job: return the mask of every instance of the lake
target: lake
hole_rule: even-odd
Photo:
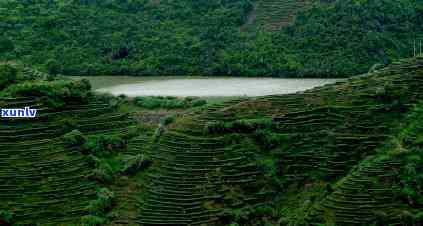
[[[105,93],[109,93],[115,95],[123,94],[129,97],[142,96],[170,96],[185,97],[189,96],[206,97],[232,97],[247,96],[252,97],[279,94],[284,94],[293,93],[332,83],[340,80],[338,79],[298,79],[276,78],[245,78],[223,77],[144,77],[118,76],[76,76],[73,78],[85,78],[91,81],[95,91]]]

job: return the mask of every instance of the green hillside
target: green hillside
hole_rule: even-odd
[[[309,226],[423,226],[423,54],[420,46],[423,41],[423,0],[85,0],[2,0],[0,8],[0,226]],[[345,77],[335,83],[296,93],[253,97],[213,97],[115,96],[95,92],[89,81],[72,75],[131,75],[135,76],[168,75],[286,77]],[[38,110],[34,118],[15,118],[17,109]],[[104,76],[108,84],[115,85],[114,80]]]
[[[46,72],[70,75],[219,75],[247,76],[344,77],[367,72],[375,64],[387,64],[398,59],[412,56],[412,41],[422,38],[422,2],[415,0],[324,1],[246,0],[193,1],[113,0],[104,1],[88,0],[46,0],[28,1],[6,0],[0,2],[0,60],[18,60]]]
[[[111,207],[110,200],[114,196],[117,201],[121,197],[104,184],[113,177],[110,172],[126,174],[131,161],[137,158],[138,151],[134,152],[129,148],[116,154],[116,150],[126,147],[130,140],[135,142],[143,137],[134,117],[127,113],[120,111],[110,98],[92,95],[89,84],[85,81],[77,82],[53,76],[45,76],[41,73],[17,64],[2,64],[0,68],[1,77],[11,73],[16,77],[1,93],[0,104],[2,109],[28,107],[38,110],[37,116],[28,120],[8,118],[0,118],[0,225],[61,225],[65,226],[76,225],[93,225],[93,222],[103,222],[103,212]],[[101,160],[114,158],[117,162],[113,169],[105,167]],[[77,146],[84,143],[83,147]]]
[[[1,65],[0,72],[11,78],[0,93],[1,108],[17,108],[27,106],[40,109],[37,118],[23,121],[1,118],[0,141],[0,224],[9,225],[219,225],[419,225],[423,223],[422,139],[423,57],[399,61],[374,72],[300,93],[243,99],[180,111],[169,112],[177,115],[149,119],[150,111],[132,106],[133,100],[124,98],[92,95],[87,81],[75,81],[43,74],[17,64]]]
[[[308,0],[258,0],[256,4],[257,4],[257,20],[259,24],[269,30],[278,30],[289,25],[293,23],[298,12],[303,10],[307,10],[312,3],[312,1]]]
[[[161,163],[151,177],[150,196],[146,197],[143,207],[147,209],[141,212],[140,223],[147,225],[161,224],[166,225],[201,225],[204,221],[209,225],[396,225],[403,223],[421,222],[421,177],[418,164],[405,160],[411,158],[418,162],[422,156],[418,145],[407,147],[403,140],[415,137],[403,138],[403,131],[409,131],[407,123],[413,124],[413,130],[420,123],[415,119],[417,113],[413,113],[407,118],[408,112],[420,112],[421,105],[414,106],[421,100],[423,92],[421,85],[423,60],[419,59],[397,63],[380,71],[344,82],[315,89],[299,94],[271,96],[226,104],[209,108],[201,113],[196,112],[191,118],[183,117],[170,125],[157,144],[157,152],[153,156]],[[406,167],[411,167],[416,176],[407,176],[411,182],[404,181]],[[420,132],[412,131],[410,136],[419,136]]]

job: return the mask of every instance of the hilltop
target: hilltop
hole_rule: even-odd
[[[422,225],[423,186],[422,163],[422,135],[423,57],[396,62],[385,68],[341,82],[294,94],[243,99],[176,112],[176,116],[167,116],[155,121],[145,120],[143,110],[130,108],[131,101],[122,97],[97,96],[91,93],[89,83],[44,74],[17,64],[2,67],[0,73],[12,75],[1,91],[1,108],[30,106],[39,109],[40,115],[34,120],[1,119],[0,138],[0,223],[57,225],[299,225]]]
[[[338,77],[346,77],[367,72],[372,66],[376,68],[404,57],[412,56],[412,43],[422,38],[422,2],[415,0],[323,1],[301,0],[266,0],[172,1],[134,0],[130,1],[62,0],[17,1],[8,0],[0,2],[0,60],[19,60],[51,74],[80,75],[222,75],[245,76]]]

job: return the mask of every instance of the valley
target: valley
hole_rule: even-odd
[[[89,0],[2,0],[0,7],[0,226],[423,226],[423,2],[419,0]]]

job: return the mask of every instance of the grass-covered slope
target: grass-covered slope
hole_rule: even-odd
[[[399,157],[384,158],[385,154],[396,151],[397,146],[390,146],[392,139],[400,133],[407,115],[422,98],[423,61],[421,57],[399,62],[376,72],[333,85],[329,85],[302,93],[236,101],[202,110],[178,119],[174,123],[157,131],[160,136],[150,154],[156,163],[148,174],[147,193],[143,199],[138,222],[142,225],[305,225],[362,225],[381,224],[381,218],[387,223],[413,225],[401,217],[405,212],[410,220],[418,221],[421,195],[421,177],[406,180],[403,173],[407,163]],[[402,193],[414,189],[407,199],[402,199]],[[414,151],[414,158],[421,159],[421,153]]]
[[[225,0],[201,1],[195,0],[167,1],[140,0],[124,1],[112,0],[108,1],[80,0],[69,1],[49,0],[27,1],[8,0],[0,2],[0,60],[19,60],[49,72],[70,75],[103,75],[107,74],[142,75],[232,75],[243,76],[344,77],[366,72],[376,63],[387,64],[400,58],[412,56],[412,42],[422,36],[422,2],[417,0],[322,1],[300,0]],[[241,29],[245,23],[250,24],[248,29]],[[258,23],[252,23],[255,17]]]

